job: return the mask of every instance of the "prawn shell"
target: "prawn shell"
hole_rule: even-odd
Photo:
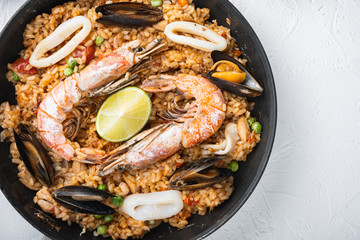
[[[117,213],[114,209],[98,201],[101,201],[109,197],[113,197],[113,195],[107,192],[94,188],[83,186],[66,186],[61,188],[54,191],[53,195],[53,199],[61,205],[75,212],[82,213],[100,215],[111,215]]]
[[[170,188],[178,190],[194,190],[204,188],[213,185],[229,178],[232,174],[231,170],[227,169],[212,167],[215,163],[224,158],[223,156],[221,157],[213,157],[201,159],[196,162],[186,164],[180,168],[171,176],[170,181]]]
[[[215,63],[219,61],[228,61],[235,64],[239,67],[242,72],[246,73],[245,80],[241,83],[236,83],[225,80],[214,76],[215,70],[212,70],[207,73],[208,78],[217,86],[221,89],[229,92],[236,95],[244,97],[255,97],[259,96],[263,93],[264,89],[262,83],[258,80],[256,78],[252,72],[239,62],[233,58],[222,52],[216,50],[211,53],[211,56],[214,62]]]
[[[102,12],[103,16],[95,20],[98,22],[107,25],[119,26],[124,27],[140,27],[149,26],[154,24],[162,20],[163,16],[162,12],[160,9],[144,4],[138,3],[122,2],[118,2],[120,3],[107,4],[99,6],[95,10],[97,13]]]
[[[54,171],[52,166],[50,157],[45,149],[41,143],[37,139],[33,133],[24,125],[20,124],[21,133],[18,135],[14,129],[14,134],[15,142],[17,146],[20,156],[29,172],[33,177],[44,185],[49,186],[53,184],[54,178]]]

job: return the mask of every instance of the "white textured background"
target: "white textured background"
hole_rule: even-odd
[[[360,121],[360,0],[230,0],[236,5],[252,26],[263,44],[270,60],[276,82],[278,101],[278,122],[276,140],[268,166],[257,188],[242,209],[227,223],[207,239],[221,239],[360,239]],[[20,217],[0,192],[0,239],[42,239],[42,234]],[[0,0],[0,29],[15,11],[26,0]]]

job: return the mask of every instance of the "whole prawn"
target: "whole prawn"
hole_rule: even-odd
[[[118,169],[136,169],[143,168],[153,163],[164,159],[170,156],[176,152],[182,147],[189,148],[207,139],[219,129],[225,118],[226,104],[221,90],[211,83],[208,79],[198,76],[182,74],[177,76],[162,75],[159,77],[155,76],[151,77],[143,82],[141,88],[145,91],[154,93],[157,92],[165,92],[173,90],[180,90],[186,99],[195,98],[195,101],[186,109],[181,113],[167,112],[167,116],[173,120],[172,122],[160,125],[152,129],[150,129],[136,136],[128,143],[116,149],[105,158],[101,166],[99,175],[104,176]]]
[[[78,103],[82,96],[86,93],[91,96],[103,90],[108,93],[113,92],[122,86],[118,82],[113,84],[114,81],[136,66],[143,60],[148,58],[150,54],[158,52],[165,48],[164,44],[160,44],[161,40],[157,40],[150,44],[145,48],[140,48],[140,41],[136,40],[126,44],[112,52],[102,57],[90,64],[83,70],[79,73],[74,74],[58,84],[44,99],[40,104],[37,115],[37,126],[41,137],[47,146],[66,160],[73,160],[88,163],[94,163],[106,154],[104,151],[90,148],[80,148],[76,149],[71,141],[65,137],[62,123],[66,118],[66,113],[70,112],[74,105]],[[106,88],[101,89],[104,84]]]

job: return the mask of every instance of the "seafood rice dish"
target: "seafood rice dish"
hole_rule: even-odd
[[[249,100],[262,94],[263,86],[246,67],[246,62],[229,29],[209,20],[210,12],[208,8],[198,8],[189,0],[134,0],[130,1],[76,0],[54,7],[50,13],[40,14],[26,26],[23,36],[24,49],[20,51],[19,57],[9,64],[6,77],[15,87],[17,106],[4,102],[0,104],[1,141],[9,142],[12,162],[17,165],[19,182],[35,192],[33,200],[40,213],[81,227],[80,234],[91,230],[96,237],[100,235],[114,239],[140,238],[161,224],[167,224],[178,229],[184,229],[193,214],[206,215],[219,204],[225,204],[237,185],[232,176],[246,159],[260,140],[262,126],[251,113],[255,104]]]

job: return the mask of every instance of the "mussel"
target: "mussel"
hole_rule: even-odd
[[[207,74],[210,80],[221,89],[225,90],[231,93],[239,96],[248,97],[255,97],[259,96],[263,93],[264,89],[262,85],[248,69],[238,61],[224,53],[220,51],[214,51],[210,54],[215,64],[213,68]]]
[[[94,10],[98,13],[100,12],[104,15],[95,21],[107,25],[112,25],[124,27],[142,27],[152,25],[162,20],[163,16],[162,12],[160,9],[144,4],[139,3],[123,2],[118,2],[120,3],[107,4],[99,6]]]
[[[65,186],[54,191],[53,195],[53,199],[63,206],[75,212],[82,213],[98,215],[111,215],[117,213],[114,209],[98,201],[104,200],[109,197],[113,197],[113,195],[105,191],[85,186]]]
[[[194,190],[207,187],[213,185],[222,181],[230,177],[232,173],[229,169],[221,168],[216,168],[212,166],[217,162],[225,157],[211,157],[199,160],[193,163],[186,164],[180,168],[174,173],[170,179],[170,188],[178,190]]]
[[[52,185],[54,177],[54,171],[52,166],[50,157],[43,146],[31,131],[24,124],[20,124],[21,133],[18,135],[15,130],[13,130],[16,144],[21,158],[25,165],[28,170],[33,177],[44,185],[48,186]]]

